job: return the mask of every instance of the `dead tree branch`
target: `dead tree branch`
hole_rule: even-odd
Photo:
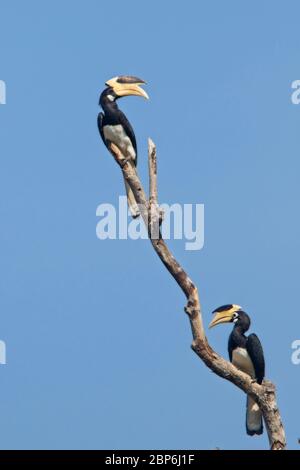
[[[153,142],[149,139],[148,146],[150,193],[149,202],[135,167],[126,160],[115,145],[111,143],[111,149],[116,161],[120,167],[134,194],[136,200],[140,208],[142,217],[148,229],[149,238],[155,251],[169,272],[182,290],[186,297],[187,301],[185,308],[191,326],[193,341],[191,346],[193,350],[209,369],[222,378],[231,382],[246,393],[251,395],[260,406],[264,419],[268,435],[271,450],[281,450],[286,448],[286,442],[285,433],[276,399],[275,385],[265,380],[261,386],[253,381],[250,376],[237,369],[234,365],[227,361],[214,351],[209,344],[206,337],[203,324],[198,290],[196,286],[172,254],[161,236],[160,230],[161,216],[158,203],[157,178],[157,169],[156,148]]]

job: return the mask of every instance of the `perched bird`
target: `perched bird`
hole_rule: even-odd
[[[139,85],[145,84],[144,80],[131,76],[121,76],[113,78],[106,82],[106,87],[102,93],[99,100],[99,104],[102,108],[104,112],[100,112],[98,116],[98,129],[105,145],[109,151],[111,142],[117,146],[127,161],[136,166],[137,164],[137,148],[135,135],[131,125],[122,111],[118,107],[116,102],[120,97],[134,95],[143,97],[149,99],[148,95]],[[135,218],[139,216],[140,212],[132,191],[126,180],[124,178],[127,196],[128,206],[133,217]]]
[[[259,339],[255,334],[251,334],[245,337],[245,333],[250,327],[250,318],[247,313],[243,311],[239,305],[229,304],[217,308],[213,313],[215,315],[209,326],[210,328],[222,323],[234,322],[234,327],[229,337],[228,346],[228,351],[230,360],[237,368],[246,373],[256,380],[258,384],[261,384],[265,375],[265,365],[263,349]],[[247,435],[263,434],[263,427],[262,414],[258,405],[251,396],[247,395],[246,425]]]

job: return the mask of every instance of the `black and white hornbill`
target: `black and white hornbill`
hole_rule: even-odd
[[[127,161],[131,162],[135,167],[137,164],[137,148],[135,135],[131,125],[122,111],[118,107],[116,102],[120,97],[132,95],[143,97],[147,99],[149,98],[147,94],[139,85],[145,84],[144,80],[131,76],[119,76],[111,79],[106,82],[106,87],[102,93],[99,100],[99,104],[105,113],[100,112],[98,116],[98,129],[105,145],[109,151],[111,142],[117,146]],[[127,196],[128,206],[133,217],[137,217],[141,214],[131,189],[125,179],[125,185]]]
[[[217,308],[213,313],[215,315],[209,326],[210,328],[222,323],[234,322],[234,327],[229,337],[228,346],[228,351],[230,360],[236,367],[249,375],[261,385],[265,375],[265,365],[263,349],[259,339],[255,334],[251,334],[245,337],[245,333],[250,327],[250,318],[242,309],[239,305],[229,304]],[[263,427],[262,414],[258,405],[251,396],[247,396],[246,429],[248,435],[263,434]]]

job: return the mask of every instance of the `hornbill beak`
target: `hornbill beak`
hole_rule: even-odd
[[[148,95],[139,85],[145,84],[146,82],[136,77],[130,76],[119,76],[111,79],[106,82],[106,86],[111,87],[117,96],[121,97],[124,96],[128,96],[132,95],[144,97],[145,99],[149,99]]]
[[[220,311],[218,309],[214,311],[215,315],[209,326],[209,328],[211,328],[219,324],[224,323],[228,323],[232,321],[233,319],[233,314],[238,311],[242,308],[238,305],[232,304],[225,309]]]

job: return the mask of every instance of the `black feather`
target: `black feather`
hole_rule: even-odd
[[[247,339],[246,346],[247,351],[252,361],[254,367],[256,378],[258,383],[261,384],[265,375],[265,363],[263,349],[260,341],[256,334],[252,333],[254,334],[249,335]]]
[[[98,129],[100,134],[103,141],[107,148],[108,145],[105,138],[103,131],[103,125],[104,113],[102,112],[101,111],[98,115],[97,123],[98,125]]]

